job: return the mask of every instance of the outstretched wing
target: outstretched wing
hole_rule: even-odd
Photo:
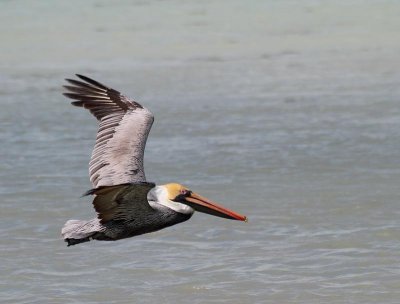
[[[76,106],[87,108],[96,117],[99,122],[99,127],[96,142],[89,165],[89,175],[94,188],[130,183],[146,182],[143,164],[143,160],[146,141],[152,125],[154,118],[151,112],[136,102],[122,95],[117,91],[87,77],[76,74],[81,80],[66,79],[71,85],[64,86],[69,92],[63,94],[67,97],[75,100],[72,104]]]

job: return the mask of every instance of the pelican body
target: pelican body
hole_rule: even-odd
[[[143,159],[146,141],[152,125],[154,118],[151,112],[135,101],[123,95],[119,92],[85,76],[77,74],[80,80],[66,79],[69,84],[64,86],[69,92],[63,94],[67,97],[73,99],[72,105],[86,108],[94,115],[99,122],[99,126],[96,142],[89,165],[89,173],[93,188],[84,194],[94,196],[93,205],[98,217],[88,221],[76,220],[68,220],[62,229],[62,235],[68,246],[92,240],[114,241],[156,231],[188,220],[197,211],[224,218],[242,221],[247,221],[247,217],[223,207],[177,183],[158,185],[146,181],[143,165]]]

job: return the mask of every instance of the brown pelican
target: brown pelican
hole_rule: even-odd
[[[217,204],[179,184],[173,183],[157,186],[146,181],[143,165],[143,159],[146,141],[154,119],[151,112],[135,101],[121,94],[117,91],[87,77],[76,74],[81,80],[65,79],[70,85],[63,86],[69,91],[63,95],[74,100],[72,105],[86,108],[94,115],[99,122],[99,126],[96,142],[89,165],[89,173],[93,188],[84,194],[94,196],[93,205],[98,217],[88,221],[74,220],[67,221],[62,230],[62,236],[69,246],[88,241],[92,239],[109,241],[121,239],[156,231],[187,220],[191,217],[195,210],[216,216],[234,220],[247,221],[246,217]]]

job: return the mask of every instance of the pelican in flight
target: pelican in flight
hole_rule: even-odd
[[[159,230],[188,220],[193,214],[195,210],[201,212],[224,218],[242,221],[247,221],[246,217],[217,204],[206,198],[177,183],[158,185],[146,181],[143,165],[143,159],[146,141],[154,119],[151,112],[135,101],[123,95],[119,92],[85,76],[76,74],[81,80],[65,79],[70,84],[63,87],[69,91],[63,94],[67,97],[73,99],[72,105],[88,109],[96,118],[99,122],[99,127],[96,142],[89,165],[89,173],[93,188],[84,194],[94,196],[93,205],[98,217],[88,221],[74,220],[68,220],[62,229],[62,235],[68,246],[93,240],[113,241]]]

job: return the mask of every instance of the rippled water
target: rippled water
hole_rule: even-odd
[[[400,148],[400,42],[398,38],[400,5],[394,1],[347,1],[331,3],[304,1],[199,2],[162,1],[112,2],[100,1],[72,2],[1,2],[0,17],[1,48],[0,57],[0,195],[0,300],[5,303],[230,303],[398,303],[400,298],[399,152]],[[67,248],[60,236],[60,227],[70,218],[87,219],[95,216],[89,198],[79,198],[91,186],[87,176],[87,165],[95,137],[96,122],[86,111],[73,107],[61,96],[63,79],[78,72],[93,77],[131,96],[152,110],[156,119],[148,141],[145,162],[147,179],[160,183],[177,181],[249,217],[248,224],[197,214],[189,221],[158,232],[116,242],[91,242]]]

